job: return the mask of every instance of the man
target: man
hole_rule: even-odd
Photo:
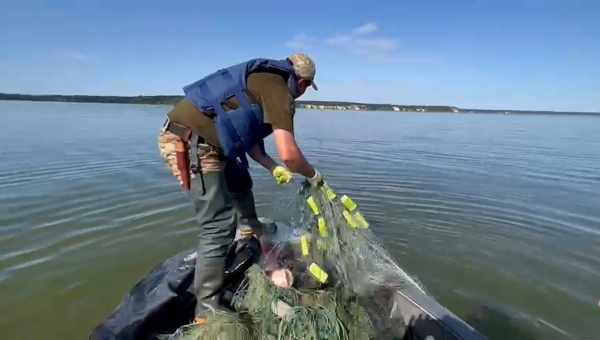
[[[196,320],[204,320],[212,312],[222,309],[219,303],[226,251],[233,240],[237,225],[250,225],[257,234],[264,233],[263,227],[257,220],[246,154],[270,172],[278,184],[290,183],[293,173],[303,175],[311,185],[316,186],[322,182],[322,176],[306,160],[296,142],[293,128],[294,100],[299,97],[311,86],[316,90],[314,82],[315,64],[306,54],[295,54],[284,60],[256,59],[220,70],[184,88],[185,98],[171,111],[159,138],[161,154],[184,187],[190,190],[198,224],[200,228],[197,264],[194,285],[197,299]],[[278,165],[264,150],[263,138],[273,133],[278,153],[285,166]]]

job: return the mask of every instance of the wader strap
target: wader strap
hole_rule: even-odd
[[[198,149],[198,145],[202,142],[203,144],[204,139],[196,133],[192,132],[189,144],[190,164],[190,170],[193,177],[200,176],[200,178],[202,189],[202,195],[206,195],[206,188],[203,174],[202,170],[201,161],[199,158]]]
[[[190,153],[190,169],[192,174],[197,174],[202,171],[200,171],[200,164],[198,152],[198,144],[200,140],[199,141],[200,138],[198,134],[194,132],[192,132],[192,134],[189,145]]]

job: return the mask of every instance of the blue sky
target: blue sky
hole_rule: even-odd
[[[255,57],[282,58],[297,50],[311,55],[317,63],[317,81],[321,91],[308,93],[302,99],[339,100],[404,104],[446,104],[464,107],[586,111],[600,111],[600,1],[564,0],[376,1],[239,1],[71,1],[59,0],[37,1],[0,1],[0,92],[120,95],[181,94],[181,87],[221,67]]]

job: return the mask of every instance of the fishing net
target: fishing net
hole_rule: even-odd
[[[225,315],[217,314],[210,317],[205,326],[186,325],[168,338],[171,340],[230,339],[337,339],[341,340],[370,339],[401,339],[404,333],[403,320],[394,316],[394,294],[408,285],[421,290],[420,286],[399,267],[369,229],[369,224],[354,201],[349,196],[337,194],[327,185],[316,188],[303,186],[298,195],[297,214],[289,227],[280,227],[275,234],[261,237],[263,255],[260,263],[251,267],[232,298],[231,305],[237,312]]]

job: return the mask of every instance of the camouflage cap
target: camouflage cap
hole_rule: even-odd
[[[298,53],[291,55],[288,59],[292,62],[295,73],[299,78],[303,79],[310,80],[313,88],[318,91],[318,89],[314,81],[316,70],[315,64],[311,58],[307,55],[302,53]]]

